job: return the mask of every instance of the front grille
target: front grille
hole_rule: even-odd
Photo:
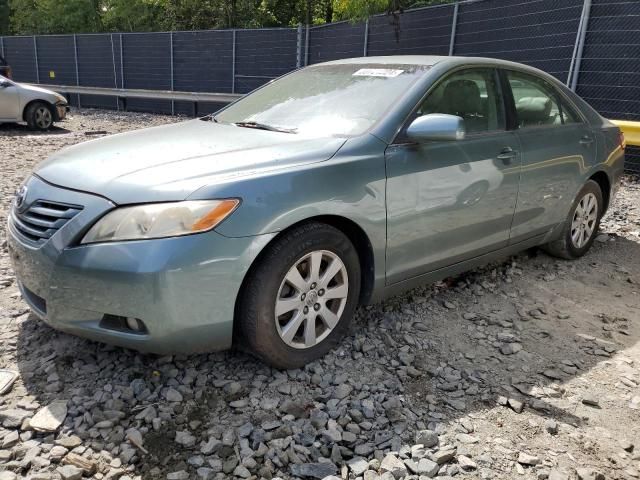
[[[81,206],[65,204],[51,201],[42,200],[38,200],[31,205],[26,211],[20,212],[13,206],[11,214],[11,219],[16,231],[25,238],[34,243],[41,244],[45,242],[72,218],[83,209]]]

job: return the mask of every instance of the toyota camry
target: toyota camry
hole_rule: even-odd
[[[39,165],[19,189],[10,212],[8,245],[22,295],[35,314],[52,327],[87,338],[149,352],[205,352],[240,345],[276,368],[294,368],[316,359],[340,342],[358,305],[375,302],[421,284],[454,275],[481,264],[537,245],[565,260],[583,256],[591,246],[623,172],[624,139],[618,129],[554,77],[525,65],[492,59],[425,56],[354,58],[309,66],[279,78],[212,115],[180,123],[106,137],[64,149]]]

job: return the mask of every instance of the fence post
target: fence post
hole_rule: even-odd
[[[7,56],[5,55],[4,42],[4,37],[1,37],[0,35],[0,53],[3,57]]]
[[[174,91],[174,53],[173,36],[173,32],[169,32],[170,38],[170,56],[171,78],[171,91]],[[172,115],[175,115],[175,102],[173,99],[171,102],[171,109]]]
[[[363,56],[366,57],[368,53],[368,49],[369,29],[369,18],[367,18],[365,22],[364,40],[363,51]]]
[[[236,30],[234,29],[232,33],[232,84],[231,93],[235,93],[236,75],[235,77],[236,67]]]
[[[453,56],[455,47],[455,40],[458,20],[459,4],[457,1],[454,5],[454,9],[452,22],[451,35],[449,49],[449,56]]]
[[[117,74],[115,58],[115,51],[113,38],[114,34],[110,34],[110,39],[112,54],[112,62],[114,78],[114,88],[118,88],[117,78]],[[120,103],[118,99],[118,97],[116,97],[116,107],[118,112],[120,109]]]
[[[300,68],[302,65],[302,24],[298,24],[297,31],[297,38],[296,59],[296,68]]]
[[[577,88],[578,78],[579,78],[582,59],[590,15],[591,5],[591,0],[585,0],[583,8],[583,15],[581,19],[580,27],[578,32],[577,45],[575,57],[575,62],[573,66],[573,70],[570,74],[571,83],[570,84],[570,89],[575,92]]]
[[[583,2],[583,9],[581,10],[581,14],[576,34],[576,39],[574,44],[574,48],[572,53],[570,65],[569,69],[566,83],[567,87],[570,87],[575,64],[576,60],[577,52],[581,34],[581,32],[583,25],[584,17],[586,12],[585,8],[585,4]]]
[[[79,77],[78,53],[77,42],[77,35],[75,34],[73,35],[74,53],[75,70],[76,82],[76,86],[80,86]],[[77,94],[77,97],[78,107],[80,110],[81,106],[80,94]]]
[[[125,80],[124,71],[123,56],[124,52],[123,41],[123,35],[121,32],[120,37],[120,61],[121,83],[121,88],[124,89],[125,87]],[[126,111],[127,109],[126,103],[126,99],[127,98],[123,97],[123,110]],[[120,101],[118,98],[118,102]]]
[[[40,84],[39,64],[38,57],[37,40],[35,35],[31,38],[33,38],[34,52],[35,61],[36,73],[36,83]]]
[[[306,28],[305,46],[304,61],[304,65],[306,66],[308,65],[309,51],[309,42],[310,28],[308,24],[307,23]]]

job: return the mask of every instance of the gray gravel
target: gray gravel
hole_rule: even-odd
[[[534,250],[358,311],[350,333],[339,348],[303,369],[281,372],[267,367],[244,354],[233,351],[206,355],[157,357],[99,344],[54,331],[35,318],[21,300],[7,256],[4,227],[11,194],[36,163],[63,146],[90,139],[86,132],[116,132],[176,121],[170,117],[115,112],[77,111],[57,131],[36,135],[19,126],[0,126],[0,340],[0,368],[15,370],[20,376],[9,392],[0,396],[0,480],[21,478],[40,479],[138,479],[313,478],[383,480],[440,478],[525,479],[623,479],[639,477],[640,391],[640,181],[628,176],[591,253],[577,262],[560,261]]]

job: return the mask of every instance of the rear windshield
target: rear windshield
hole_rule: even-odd
[[[215,121],[228,124],[253,122],[308,136],[352,136],[364,133],[380,120],[393,105],[430,67],[422,65],[389,64],[336,64],[309,67],[285,76],[250,94],[216,115]]]

